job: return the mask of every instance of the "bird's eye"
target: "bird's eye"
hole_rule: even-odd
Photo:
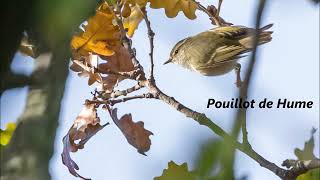
[[[175,50],[175,54],[179,53],[178,52],[178,50]]]

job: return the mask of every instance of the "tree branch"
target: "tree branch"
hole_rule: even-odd
[[[156,80],[154,78],[154,60],[153,56],[154,48],[154,37],[155,33],[153,31],[151,27],[151,24],[148,18],[147,12],[145,8],[143,9],[141,9],[141,11],[143,14],[144,19],[148,30],[148,35],[150,46],[150,54],[149,52],[150,60],[150,75],[149,79],[152,81]]]
[[[10,70],[9,74],[5,75],[7,76],[2,78],[6,80],[1,82],[1,86],[0,95],[6,90],[10,89],[15,88],[23,87],[31,84],[32,80],[32,78],[22,74],[18,74],[12,73]]]
[[[218,9],[213,5],[207,7],[207,8],[204,6],[199,2],[195,0],[192,0],[193,2],[197,4],[197,8],[201,11],[202,11],[208,15],[210,20],[213,25],[222,26],[227,26],[232,25],[232,23],[226,22],[223,18],[219,16],[221,7],[223,1],[221,0],[219,0]]]
[[[135,91],[137,91],[143,87],[138,83],[138,84],[132,87],[125,90],[121,90],[121,91],[118,90],[111,93],[110,96],[112,98],[116,98],[120,96],[126,96],[126,95]]]
[[[282,164],[282,166],[284,166],[288,168],[290,168],[289,173],[293,175],[290,176],[297,176],[301,174],[305,173],[310,170],[318,168],[320,168],[320,159],[304,160],[298,160],[286,159]]]

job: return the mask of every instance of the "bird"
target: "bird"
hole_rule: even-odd
[[[163,64],[173,63],[182,66],[182,67],[199,73],[205,76],[218,76],[229,72],[234,69],[241,67],[237,60],[246,56],[245,54],[253,50],[255,35],[257,32],[257,45],[261,45],[270,42],[272,39],[271,35],[274,31],[268,31],[274,24],[269,24],[257,30],[253,28],[249,28],[244,26],[223,26],[214,28],[200,33],[194,36],[188,37],[179,41],[171,50],[169,60]]]

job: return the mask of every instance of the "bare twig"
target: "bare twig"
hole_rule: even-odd
[[[223,0],[219,0],[218,6],[216,14],[216,16],[218,19],[220,14],[221,8],[221,7]]]
[[[248,94],[248,90],[256,60],[257,49],[258,41],[258,32],[260,31],[254,31],[256,32],[253,38],[253,48],[249,66],[246,72],[245,78],[240,89],[239,96],[239,98],[246,99],[247,99]],[[243,137],[244,143],[248,144],[247,131],[245,125],[246,127],[246,110],[248,110],[244,108],[240,108],[237,113],[235,123],[232,134],[235,137],[237,137],[239,133],[240,129],[241,126],[242,128],[243,132]],[[263,12],[265,6],[266,0],[260,0],[256,17],[256,23],[255,28],[258,30],[260,26]]]
[[[151,27],[151,24],[148,18],[147,12],[145,8],[143,9],[141,9],[141,11],[143,15],[148,31],[148,35],[150,46],[150,54],[149,52],[150,60],[150,75],[149,79],[152,81],[154,81],[154,59],[153,55],[154,47],[154,37],[155,33],[153,31]]]
[[[213,25],[221,26],[221,24],[218,18],[214,15],[205,7],[199,2],[194,0],[191,0],[197,4],[198,9],[202,11],[208,15],[210,20],[211,20]]]
[[[226,22],[223,18],[219,16],[221,8],[222,2],[222,0],[219,0],[218,9],[213,5],[208,6],[207,8],[204,6],[199,2],[195,0],[192,0],[193,2],[197,4],[197,8],[201,11],[202,11],[208,15],[210,20],[213,25],[222,26],[228,26],[232,25],[232,23]]]
[[[238,138],[240,130],[242,130],[242,144],[243,142],[245,148],[247,149],[251,149],[251,146],[248,140],[248,133],[246,125],[247,117],[247,109],[245,108],[239,108],[237,112],[233,127],[232,129],[231,136],[236,139]],[[253,69],[255,64],[258,41],[258,34],[257,32],[254,36],[253,41],[253,50],[249,66],[246,72],[245,78],[241,85],[239,93],[239,98],[243,99],[247,99],[248,93],[248,89]],[[255,20],[256,22],[256,29],[259,29],[262,15],[265,5],[265,1],[267,0],[260,0]],[[232,150],[229,155],[230,158],[229,161],[234,162],[235,158],[235,154]],[[232,167],[227,167],[227,169],[232,169]],[[230,163],[229,166],[232,166],[233,163]]]
[[[153,95],[151,93],[147,93],[145,94],[137,95],[129,97],[125,97],[121,99],[119,99],[109,100],[109,104],[112,106],[119,103],[125,102],[130,100],[139,99],[144,99],[144,98],[148,99],[153,98]]]
[[[126,102],[130,100],[138,99],[142,99],[146,98],[147,99],[154,98],[152,94],[151,93],[148,93],[144,94],[138,95],[127,97],[125,97],[120,99],[104,100],[85,100],[89,103],[94,103],[98,105],[110,105],[112,106],[116,104]]]
[[[138,84],[134,86],[125,90],[118,91],[118,90],[111,93],[110,96],[112,98],[116,98],[120,96],[126,96],[128,94],[138,90],[142,88],[143,87],[139,84]]]

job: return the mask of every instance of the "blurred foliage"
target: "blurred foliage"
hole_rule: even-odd
[[[308,171],[308,172],[297,177],[297,180],[319,180],[320,178],[320,169],[318,168],[319,169],[315,169]]]
[[[216,180],[235,179],[233,176],[233,169],[227,169],[227,165],[231,162],[229,157],[231,152],[231,146],[220,140],[212,140],[203,144],[200,151],[199,150],[198,156],[195,163],[195,170],[191,171],[188,170],[187,162],[182,164],[183,165],[178,165],[171,160],[168,164],[168,169],[165,169],[160,177],[155,177],[154,180],[194,180],[198,179],[205,180]],[[246,179],[245,176],[240,179]]]
[[[187,163],[183,163],[182,165],[177,165],[175,162],[171,161],[168,164],[168,169],[163,170],[163,174],[159,177],[155,177],[154,180],[196,180],[196,174],[193,172],[188,171],[188,167]]]
[[[6,146],[10,141],[14,131],[16,128],[16,124],[11,122],[9,123],[7,123],[6,128],[5,130],[0,129],[0,142],[1,146]]]
[[[313,1],[315,3],[319,3],[320,1],[320,0],[310,0]]]
[[[310,160],[315,158],[314,151],[313,153],[314,149],[314,145],[315,147],[314,140],[314,135],[316,131],[316,129],[312,129],[311,132],[311,136],[309,140],[305,142],[304,147],[302,150],[298,148],[295,148],[294,152],[298,159],[299,160]]]
[[[227,144],[228,143],[220,140],[212,140],[210,141],[209,141],[203,145],[196,161],[197,167],[196,165],[197,172],[201,180],[202,179],[218,180],[223,179],[234,179],[233,173],[233,169],[228,168],[233,166],[234,165],[229,163],[233,163],[232,159],[229,157],[232,157],[232,153],[234,153],[234,151],[232,151],[232,146]]]
[[[316,131],[316,130],[314,127],[311,131],[311,136],[309,140],[305,142],[304,147],[303,149],[295,148],[295,150],[294,152],[298,159],[299,160],[310,160],[316,158],[317,158],[314,154],[314,135]],[[307,173],[298,176],[297,180],[319,180],[320,178],[320,168],[318,168],[307,172]]]

